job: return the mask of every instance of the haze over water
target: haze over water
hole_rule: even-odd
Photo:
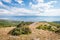
[[[9,20],[22,21],[36,21],[34,22],[41,21],[50,21],[48,22],[55,21],[60,21],[60,16],[0,16],[0,19]]]

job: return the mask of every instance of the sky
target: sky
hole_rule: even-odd
[[[60,16],[60,0],[0,0],[0,16]]]

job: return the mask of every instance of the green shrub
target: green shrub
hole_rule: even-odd
[[[60,28],[59,28],[54,32],[60,34]]]
[[[57,27],[53,26],[51,27],[51,31],[55,31],[53,32],[57,31]]]
[[[54,32],[56,33],[60,33],[60,29],[56,31]]]
[[[9,32],[9,34],[14,35],[20,35],[20,29],[19,28],[15,28]]]
[[[52,26],[51,27],[49,24],[48,29],[51,29]]]
[[[55,31],[53,32],[57,31],[57,27],[53,26],[48,25],[50,26],[44,25],[46,26],[39,26],[35,28],[44,30]]]
[[[30,34],[31,32],[31,30],[27,27],[23,27],[19,28],[15,28],[8,33],[12,35],[17,35],[26,34]]]
[[[41,29],[46,30],[50,30],[51,26],[44,25],[43,27],[43,25],[41,26],[36,27],[36,29]]]
[[[22,29],[22,34],[27,34],[31,33],[31,30],[27,27],[22,27],[21,31]]]
[[[18,24],[17,27],[10,31],[9,34],[14,35],[16,35],[27,34],[31,33],[31,31],[28,26],[27,28],[26,25],[27,27],[27,22],[22,22],[24,21],[20,22],[19,26]],[[29,21],[28,23],[31,24]]]
[[[41,26],[37,26],[39,27],[36,27],[36,29],[41,29]]]

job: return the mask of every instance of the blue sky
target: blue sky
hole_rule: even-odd
[[[0,16],[60,16],[60,0],[0,0]]]

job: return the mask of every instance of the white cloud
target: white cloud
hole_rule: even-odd
[[[44,0],[35,0],[37,1],[34,0],[32,1],[39,2],[37,4],[33,4],[31,1],[30,4],[31,10],[25,9],[27,8],[22,8],[12,7],[11,9],[8,7],[4,5],[0,2],[1,5],[7,8],[9,8],[9,10],[4,9],[0,9],[0,15],[15,15],[13,16],[18,15],[16,16],[21,15],[19,16],[24,15],[31,15],[35,16],[33,15],[42,16],[60,16],[60,9],[51,9],[55,6],[51,5],[55,3],[58,1],[52,1],[45,3],[44,4]],[[16,1],[21,4],[22,4],[23,1],[21,0],[14,0]],[[6,0],[6,2],[10,2],[10,0]]]
[[[44,0],[37,0],[37,2],[44,2]]]
[[[35,2],[39,2],[40,3],[45,1],[43,0],[32,0]]]
[[[0,15],[5,15],[14,14],[8,10],[4,9],[0,9]]]
[[[51,9],[54,8],[54,4],[58,2],[56,1],[52,1],[45,3],[44,4],[44,0],[35,0],[39,3],[35,4],[34,5],[31,1],[30,4],[30,5],[33,10],[37,10],[41,12],[38,13],[41,13],[37,16],[54,16],[59,15],[59,12],[57,15],[58,10],[57,12],[57,9]],[[43,12],[43,13],[42,14],[42,12]],[[51,15],[49,15],[49,14],[50,14]],[[54,15],[54,14],[55,14],[56,15]]]
[[[5,7],[3,8],[11,9],[9,7],[5,5],[0,1],[0,6]],[[0,10],[1,10],[1,9],[0,8]]]
[[[21,0],[16,0],[17,2],[21,4],[23,1]]]
[[[44,2],[41,2],[41,0],[39,0],[39,1],[37,0],[38,2],[37,4],[33,4],[32,2],[30,2],[30,5],[32,9],[35,9],[38,10],[40,8],[48,9],[54,6],[53,5],[50,5],[56,3],[57,1],[50,1],[50,2],[44,3]],[[42,0],[43,1],[43,0]]]
[[[1,5],[2,5],[1,1],[0,4]]]
[[[40,13],[38,12],[40,11],[30,10],[23,8],[14,8],[10,11],[13,13],[15,14],[13,15],[32,15]]]
[[[27,15],[25,16],[29,15],[28,16],[34,15],[33,16],[35,15],[40,16],[60,16],[60,9],[49,9],[45,10],[45,12],[44,13],[40,13],[40,11],[33,10],[29,10],[24,8],[14,8],[10,10],[8,10],[0,9],[0,15],[4,15],[2,14],[9,15],[19,16],[17,15],[21,16],[22,15]]]
[[[46,16],[60,16],[60,9],[49,9],[48,11],[47,9],[43,15]]]
[[[58,2],[56,1],[52,1],[48,2],[48,4],[54,4]]]
[[[22,5],[24,4],[22,4],[23,0],[14,0],[17,2]],[[11,3],[13,0],[2,0],[5,2]]]
[[[14,0],[2,0],[5,2],[12,3],[10,2]],[[20,3],[24,2],[21,0],[15,0],[16,2]]]
[[[5,2],[11,3],[11,0],[2,0]]]
[[[30,10],[23,8],[13,8],[9,10],[1,9],[0,10],[0,15],[4,15],[3,14],[7,15],[11,14],[9,15],[35,15],[39,14],[39,11],[31,10]]]

